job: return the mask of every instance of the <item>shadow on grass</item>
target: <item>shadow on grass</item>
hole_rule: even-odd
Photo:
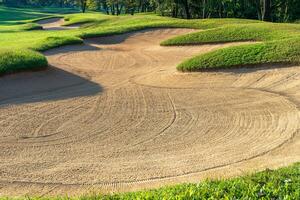
[[[61,100],[77,97],[90,96],[102,92],[102,87],[98,84],[91,81],[86,78],[77,75],[54,67],[50,67],[46,70],[40,71],[32,73],[33,72],[27,72],[0,77],[0,107],[4,107],[10,105],[16,105],[26,103],[42,102],[46,101]]]

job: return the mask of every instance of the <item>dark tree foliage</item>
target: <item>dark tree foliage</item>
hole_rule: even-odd
[[[184,18],[188,19],[195,18],[240,18],[257,19],[267,21],[285,22],[294,21],[300,18],[300,0],[0,0],[1,3],[7,6],[44,6],[67,7],[71,7],[78,6],[84,13],[86,9],[102,11],[107,14],[118,15],[122,13],[128,14],[132,14],[139,12],[155,12],[163,16],[167,16],[179,18]]]

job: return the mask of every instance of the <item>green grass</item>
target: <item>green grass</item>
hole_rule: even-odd
[[[200,182],[196,184],[180,184],[180,185],[164,187],[157,189],[126,193],[121,193],[105,195],[101,194],[84,195],[84,196],[70,198],[64,197],[44,197],[40,198],[28,197],[26,199],[57,200],[69,199],[94,200],[130,200],[134,199],[143,200],[149,199],[183,200],[204,199],[202,200],[211,199],[258,199],[267,200],[272,199],[293,200],[300,199],[300,163],[296,163],[296,164],[283,168],[275,170],[267,170],[250,175],[248,175],[241,177],[224,180],[208,180]]]
[[[65,25],[70,25],[78,23],[87,23],[79,29],[56,31],[34,30],[40,28],[40,26],[34,23],[36,19],[47,18],[62,15],[54,15],[47,13],[42,16],[38,13],[28,10],[27,12],[35,16],[37,18],[31,18],[34,16],[22,16],[25,12],[21,15],[12,18],[6,17],[15,14],[13,13],[19,9],[6,11],[2,19],[8,20],[25,19],[25,20],[15,22],[17,25],[8,24],[2,25],[4,21],[0,22],[0,50],[2,46],[16,51],[20,49],[24,50],[29,49],[37,51],[43,51],[52,48],[68,44],[82,43],[82,38],[119,34],[131,31],[139,30],[147,28],[162,27],[182,27],[201,28],[220,27],[224,25],[235,24],[241,24],[260,23],[253,20],[222,19],[220,20],[187,20],[162,17],[152,14],[129,16],[131,15],[116,16],[112,16],[96,13],[72,14],[64,15],[66,21]],[[0,7],[2,10],[6,7]]]
[[[208,44],[229,42],[252,41],[257,41],[262,43],[256,44],[243,45],[235,47],[230,47],[218,50],[205,54],[197,56],[181,63],[177,68],[182,71],[195,71],[218,68],[227,68],[247,66],[272,63],[300,63],[300,26],[297,24],[286,24],[264,23],[257,23],[255,24],[230,25],[202,31],[172,38],[160,44],[164,46],[183,45]]]
[[[47,66],[47,61],[45,57],[41,54],[37,52],[30,50],[24,50],[26,49],[20,50],[7,50],[1,49],[0,52],[0,75],[6,73],[10,73],[18,71],[29,70],[27,69],[34,70],[43,68]]]
[[[42,28],[43,27],[35,23],[25,23],[27,24],[23,24],[12,26],[7,25],[3,26],[0,26],[0,33],[3,33],[8,32],[6,33],[13,32],[27,31],[32,30],[41,30]]]
[[[101,19],[104,18],[109,18],[109,16],[103,14],[97,13],[91,12],[93,13],[86,13],[83,15],[74,14],[68,15],[64,18],[65,20],[64,26],[65,25],[69,25],[85,23],[91,23],[93,22],[98,23],[103,20]]]
[[[44,51],[53,48],[65,45],[72,44],[79,44],[83,43],[83,40],[77,37],[71,36],[48,36],[50,37],[40,39],[39,41],[36,41],[36,46],[34,45],[30,48],[39,51]]]
[[[244,41],[260,41],[264,44],[254,44],[246,46],[237,47],[220,50],[198,56],[179,65],[178,69],[184,71],[196,71],[205,68],[227,68],[246,65],[283,62],[299,62],[299,53],[298,48],[299,44],[300,28],[300,24],[284,24],[266,23],[254,20],[236,19],[219,19],[191,20],[177,19],[158,16],[154,14],[123,15],[119,16],[110,16],[93,12],[83,14],[79,13],[62,15],[49,12],[42,12],[38,10],[16,9],[9,10],[4,7],[0,7],[4,13],[0,19],[0,49],[3,47],[11,49],[29,49],[39,51],[43,51],[52,48],[68,44],[81,43],[83,38],[102,36],[117,34],[149,28],[160,27],[176,27],[201,29],[201,31],[183,36],[177,37],[163,42],[162,45],[182,45],[201,44],[225,42]],[[52,17],[55,16],[64,16],[66,20],[65,26],[80,23],[85,23],[81,28],[69,30],[53,31],[35,30],[41,27],[34,23],[36,19]],[[17,25],[7,24],[4,22],[12,22]],[[18,19],[23,19],[20,21],[13,21]],[[246,58],[245,54],[251,56]],[[20,11],[21,14],[15,14]],[[238,51],[233,48],[238,48]],[[275,53],[274,49],[278,50]]]
[[[200,44],[219,43],[226,42],[249,41],[268,41],[272,40],[289,38],[292,36],[300,36],[300,26],[295,24],[285,24],[263,23],[250,23],[252,24],[234,25],[228,25],[199,32],[192,33],[181,36],[176,37],[162,42],[161,44],[165,46],[180,45],[191,45]]]
[[[0,25],[13,25],[26,22],[26,21],[34,19],[39,18],[49,17],[61,14],[71,13],[78,12],[78,10],[65,8],[30,8],[32,9],[26,8],[16,8],[0,6]]]
[[[212,52],[197,56],[181,63],[177,68],[182,71],[193,71],[209,69],[222,68],[222,69],[235,67],[250,66],[262,64],[289,63],[300,63],[300,37],[297,38],[287,39],[277,41],[273,41],[255,44],[232,47],[217,50]]]

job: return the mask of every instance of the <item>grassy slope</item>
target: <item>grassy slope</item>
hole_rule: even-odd
[[[40,28],[35,24],[16,25],[8,27],[8,25],[0,25],[0,48],[4,47],[12,49],[29,49],[41,51],[67,44],[78,43],[82,42],[81,38],[118,34],[131,31],[154,27],[182,27],[199,29],[203,29],[202,31],[174,38],[163,42],[162,45],[177,45],[196,44],[237,41],[262,41],[265,43],[247,45],[219,50],[193,58],[179,65],[178,69],[185,71],[194,71],[209,68],[219,67],[226,68],[237,66],[266,63],[287,62],[299,62],[300,46],[300,24],[284,24],[264,23],[254,20],[232,19],[185,20],[157,16],[152,14],[129,16],[109,16],[97,13],[88,13],[84,14],[77,14],[65,15],[67,25],[78,23],[89,22],[80,29],[57,31],[44,31],[40,30],[28,31],[28,30]],[[12,11],[8,11],[9,14],[4,14],[5,17],[10,15]],[[35,20],[27,18],[27,22],[31,22]],[[42,16],[38,15],[35,17],[39,18]],[[49,17],[49,12],[45,17]],[[19,19],[19,16],[14,17]]]
[[[32,199],[51,200],[74,199],[80,199],[84,200],[93,199],[115,200],[150,199],[186,199],[238,199],[281,199],[285,200],[300,199],[300,163],[293,164],[294,165],[276,170],[268,170],[251,175],[226,180],[204,181],[197,184],[182,184],[174,186],[165,187],[158,189],[135,192],[106,195],[95,195],[83,196],[75,198],[57,197],[29,198]]]
[[[219,68],[227,68],[257,64],[274,63],[300,63],[300,26],[297,24],[285,24],[263,23],[255,23],[257,24],[237,25],[228,25],[221,27],[207,30],[173,38],[161,43],[166,46],[178,45],[182,45],[205,44],[225,42],[250,41],[258,41],[263,42],[258,44],[252,44],[226,48],[209,53],[197,56],[182,63],[177,67],[179,70],[186,71],[195,71],[204,69]]]
[[[51,48],[65,44],[80,43],[83,41],[76,37],[58,37],[60,38],[55,37],[37,38],[35,32],[32,36],[30,31],[43,29],[42,27],[34,22],[35,20],[59,16],[63,13],[73,12],[76,10],[70,9],[44,8],[34,9],[11,8],[0,6],[0,39],[2,42],[0,46],[0,75],[17,71],[32,70],[43,68],[47,66],[47,61],[44,55],[32,50],[42,50]],[[39,35],[43,34],[41,30]]]
[[[31,69],[31,70],[38,69],[42,68],[47,66],[47,61],[45,57],[41,54],[37,52],[30,50],[23,49],[21,50],[8,50],[0,49],[0,75],[5,73],[9,73]]]
[[[268,41],[268,42],[249,45],[243,45],[235,47],[230,47],[222,49],[217,50],[206,54],[200,55],[185,61],[178,65],[177,69],[184,71],[194,71],[206,69],[219,68],[230,68],[235,67],[257,65],[261,64],[276,63],[300,63],[300,42],[299,44],[300,36],[297,40],[293,39],[287,39],[275,41]]]
[[[3,13],[2,20],[5,19],[9,21],[0,21],[0,49],[5,46],[5,49],[17,50],[21,49],[23,50],[28,49],[42,51],[52,48],[68,44],[81,43],[83,38],[116,34],[153,27],[176,27],[207,28],[218,27],[231,24],[241,24],[256,23],[256,21],[250,20],[227,19],[217,20],[185,20],[162,17],[154,15],[119,16],[109,16],[97,13],[75,14],[65,15],[67,25],[78,23],[90,22],[79,29],[56,31],[33,30],[40,27],[34,23],[33,14],[36,18],[56,16],[47,14],[42,16],[38,13],[31,11],[26,12],[24,11],[20,12],[20,16],[8,17],[12,15],[18,15],[18,9],[14,10],[8,10],[1,7]],[[29,24],[13,25],[6,23],[18,19],[23,19],[23,16]],[[0,51],[0,61],[5,56],[4,51]],[[19,60],[21,57],[16,56],[15,63],[22,63]],[[8,67],[2,67],[10,71]],[[27,16],[29,12],[33,15]],[[2,74],[5,73],[2,69]],[[26,21],[22,21],[23,24]]]
[[[15,26],[8,25],[4,25],[0,26],[0,33],[4,33],[7,32],[5,33],[18,32],[22,31],[37,30],[41,30],[42,28],[43,27],[35,23],[25,23],[27,24],[13,25]]]

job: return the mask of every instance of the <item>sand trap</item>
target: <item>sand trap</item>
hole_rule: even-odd
[[[79,28],[80,26],[79,24],[75,24],[67,26],[63,26],[64,22],[64,19],[62,18],[50,18],[48,19],[40,20],[35,23],[37,23],[42,26],[44,30],[65,30]]]
[[[197,54],[236,44],[171,47],[160,47],[159,42],[176,35],[192,32],[186,29],[154,29],[116,36],[85,40],[85,45],[68,46],[46,52],[49,61],[54,67],[46,71],[6,76],[0,79],[0,195],[23,195],[27,194],[48,195],[65,194],[74,195],[93,190],[106,192],[115,191],[127,191],[189,181],[193,182],[208,177],[212,178],[234,176],[257,170],[282,166],[300,160],[299,118],[300,86],[300,72],[298,67],[271,69],[242,69],[219,72],[191,73],[178,73],[174,67],[183,60]]]

